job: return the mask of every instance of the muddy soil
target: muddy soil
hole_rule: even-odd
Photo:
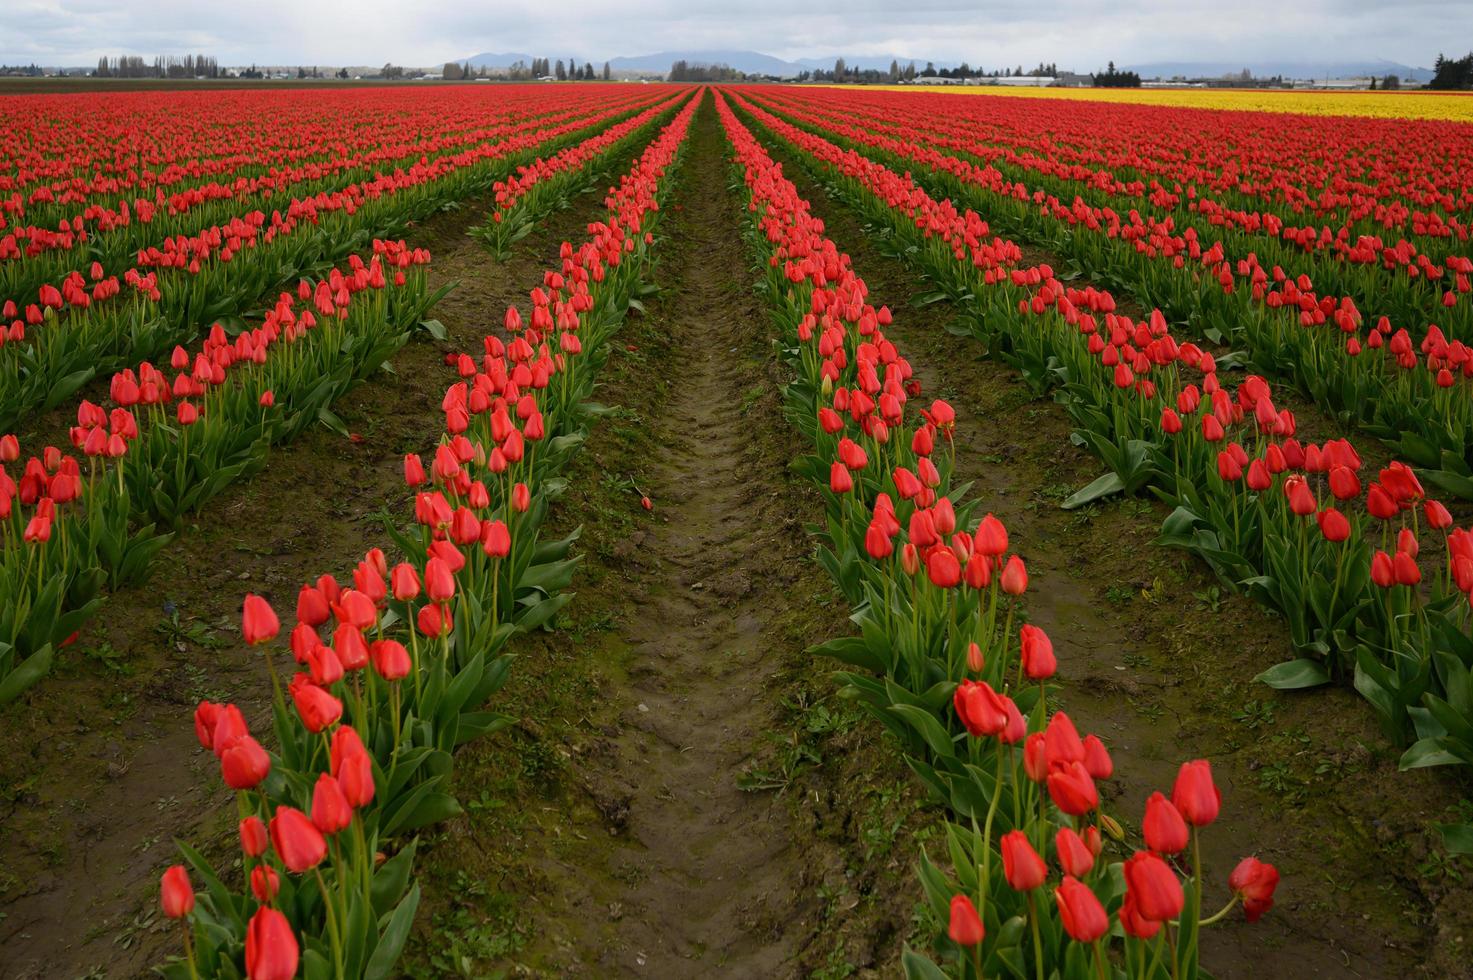
[[[1250,682],[1261,669],[1293,656],[1281,620],[1215,581],[1204,565],[1151,544],[1166,513],[1162,506],[1142,499],[1115,500],[1070,513],[1057,503],[1100,473],[1099,460],[1068,441],[1070,425],[1062,406],[1032,398],[1014,371],[983,356],[979,345],[942,329],[959,311],[943,305],[903,308],[925,290],[914,270],[883,252],[876,229],[865,228],[788,153],[776,153],[840,246],[850,251],[875,296],[901,305],[890,335],[910,359],[930,396],[947,397],[958,410],[958,475],[1005,521],[1030,570],[1028,617],[1049,632],[1060,654],[1063,705],[1083,727],[1099,732],[1117,754],[1113,809],[1137,825],[1148,794],[1169,790],[1177,765],[1187,758],[1210,757],[1224,796],[1223,818],[1203,836],[1210,891],[1226,900],[1225,876],[1239,857],[1253,852],[1278,865],[1285,876],[1272,914],[1253,927],[1237,919],[1203,934],[1204,963],[1217,977],[1471,975],[1466,946],[1473,938],[1473,892],[1465,863],[1446,859],[1430,823],[1467,818],[1469,786],[1457,776],[1430,770],[1397,772],[1398,750],[1381,734],[1367,705],[1348,687],[1286,695]]]
[[[489,324],[499,323],[508,303],[522,301],[564,239],[580,235],[598,196],[588,192],[576,206],[545,218],[507,263],[496,263],[465,231],[483,220],[490,202],[472,199],[417,226],[408,240],[432,250],[431,284],[461,283],[432,313],[448,328],[445,343],[420,335],[390,360],[394,369],[357,387],[333,407],[354,436],[352,440],[317,426],[289,445],[276,447],[260,474],[209,502],[158,560],[149,583],[113,595],[45,680],[0,718],[0,977],[144,975],[172,949],[177,937],[157,913],[157,877],[177,856],[171,840],[226,841],[232,812],[215,766],[194,740],[190,713],[200,699],[237,701],[256,728],[269,728],[269,686],[264,664],[239,641],[239,603],[247,590],[265,595],[284,614],[294,607],[298,585],[327,572],[344,580],[367,548],[385,543],[382,516],[411,513],[410,497],[402,482],[402,455],[432,447],[442,426],[439,403],[454,374],[444,363],[445,352],[472,349]],[[630,153],[612,163],[627,170]]]
[[[708,101],[696,117],[664,233],[656,302],[626,324],[598,400],[620,408],[595,429],[554,517],[566,526],[582,525],[586,562],[568,618],[517,663],[507,694],[521,720],[508,744],[488,740],[463,752],[457,780],[471,806],[431,846],[420,865],[449,900],[422,917],[410,972],[608,977],[893,975],[912,912],[911,864],[928,819],[879,729],[838,700],[824,670],[803,649],[848,628],[832,588],[812,560],[802,523],[822,506],[811,489],[785,471],[799,447],[781,415],[770,328],[755,297],[718,122]]]

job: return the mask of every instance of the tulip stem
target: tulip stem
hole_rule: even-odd
[[[1239,899],[1239,895],[1236,892],[1229,901],[1223,908],[1213,915],[1199,922],[1199,927],[1205,927],[1215,924],[1220,921],[1228,915],[1238,903]]]
[[[1096,939],[1093,944],[1096,964],[1099,980],[1107,980],[1107,972],[1105,956],[1103,944],[1100,939]]]
[[[314,872],[324,904],[324,910],[327,921],[331,946],[337,975],[341,977],[344,973],[344,964],[342,942],[332,896],[321,873],[320,867],[314,867]]]
[[[980,907],[985,909],[990,885],[990,860],[992,848],[992,829],[1000,798],[1003,779],[1002,750],[1001,743],[998,745],[997,776],[984,827],[982,844],[983,848],[983,864],[979,887]]]
[[[1029,913],[1029,917],[1035,952],[1035,971],[1037,980],[1044,980],[1044,961],[1038,914],[1035,904],[1034,891],[1030,889],[1027,893],[1027,901]]]
[[[198,980],[199,976],[196,964],[192,936],[192,928],[187,916],[180,921],[183,927],[184,937],[185,958],[191,980]]]

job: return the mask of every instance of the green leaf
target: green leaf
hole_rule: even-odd
[[[1444,845],[1451,854],[1465,855],[1473,855],[1473,824],[1436,824],[1436,829],[1442,834]]]
[[[1253,679],[1278,690],[1296,690],[1319,686],[1330,683],[1331,679],[1323,664],[1309,658],[1302,658],[1278,664],[1259,674]]]
[[[909,980],[947,980],[946,974],[934,963],[926,957],[914,951],[907,945],[903,951],[902,962],[905,977]]]
[[[1103,475],[1073,494],[1061,504],[1062,509],[1071,510],[1124,490],[1126,484],[1117,472],[1111,472]]]
[[[325,405],[318,410],[318,420],[329,428],[343,437],[348,438],[350,433],[344,422],[329,408]]]
[[[0,706],[14,699],[39,680],[48,672],[52,661],[53,647],[48,643],[33,653],[0,681]]]
[[[1399,762],[1399,769],[1405,771],[1410,769],[1462,764],[1464,760],[1444,748],[1440,739],[1423,738],[1414,743],[1402,756]]]
[[[412,924],[420,899],[420,887],[416,882],[391,916],[365,969],[364,980],[380,980],[395,975],[394,966],[401,954]]]
[[[908,704],[892,704],[889,708],[890,712],[897,714],[918,732],[937,756],[948,757],[955,754],[955,747],[951,738],[934,714],[923,708]]]
[[[446,340],[448,334],[446,328],[442,322],[437,319],[427,319],[420,322],[420,327],[434,339],[440,341]]]

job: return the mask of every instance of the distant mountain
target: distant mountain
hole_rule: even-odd
[[[1294,79],[1325,79],[1396,75],[1403,81],[1430,81],[1434,73],[1430,69],[1410,66],[1384,59],[1369,59],[1364,61],[1286,62],[1267,61],[1227,62],[1164,62],[1125,65],[1121,67],[1136,72],[1144,78],[1218,78],[1239,73],[1246,67],[1257,77],[1281,76]],[[1094,70],[1103,66],[1080,66],[1077,70]]]
[[[529,66],[533,59],[532,55],[517,53],[482,53],[458,60],[462,65],[468,61],[472,67],[497,68],[506,68],[519,61]]]

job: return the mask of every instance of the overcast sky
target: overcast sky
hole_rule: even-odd
[[[1417,66],[1429,66],[1438,50],[1472,44],[1473,0],[1137,0],[1014,0],[755,0],[344,0],[0,0],[0,64],[91,65],[102,54],[212,54],[223,64],[433,64],[482,52],[516,51],[599,62],[605,58],[675,49],[751,49],[783,57],[874,54],[961,60],[984,66],[1048,61],[1087,71],[1109,59],[1125,64],[1158,61],[1253,62],[1269,59],[1322,62],[1381,57]]]

